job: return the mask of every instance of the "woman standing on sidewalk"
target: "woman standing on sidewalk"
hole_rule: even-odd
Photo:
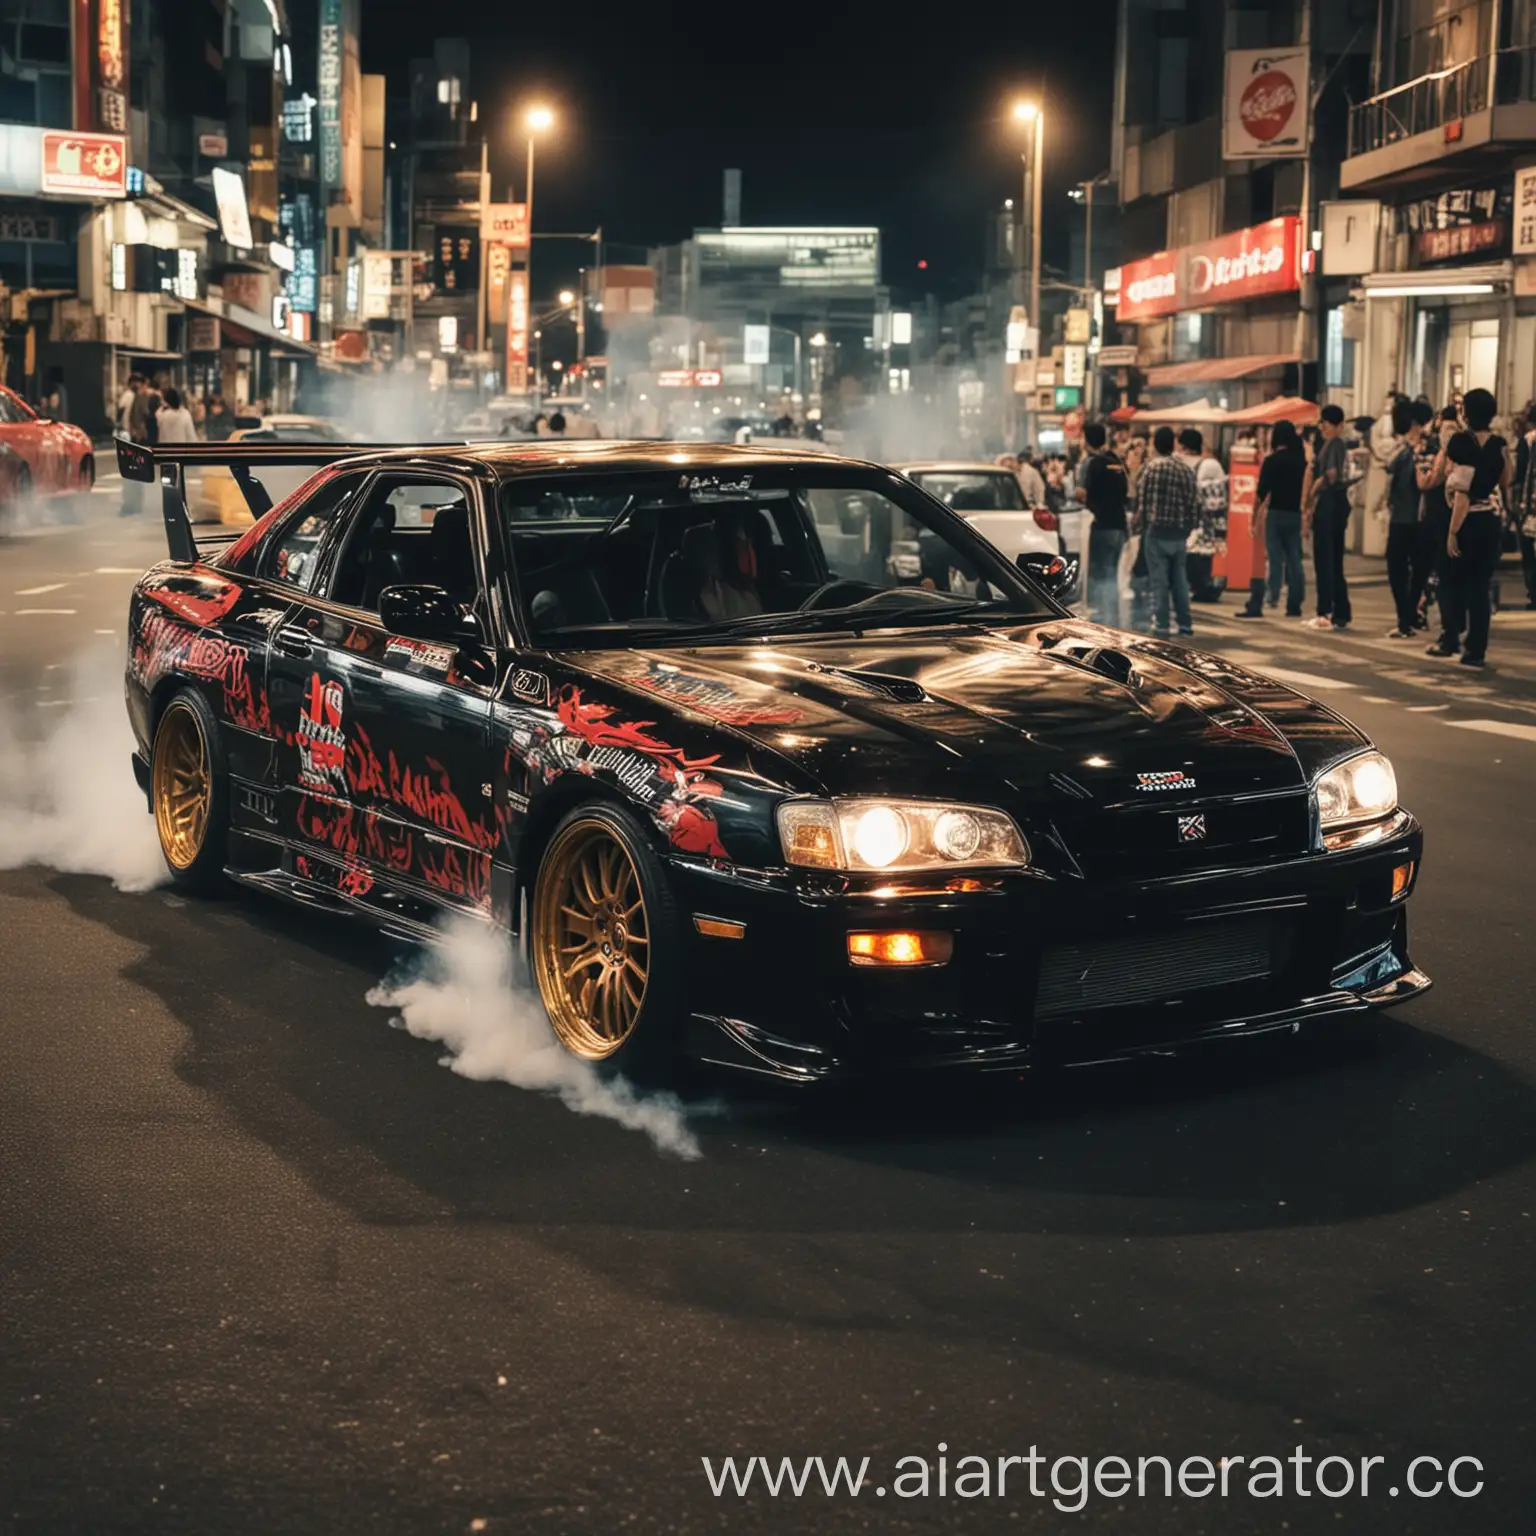
[[[1513,473],[1505,440],[1491,431],[1497,405],[1491,392],[1480,388],[1468,391],[1461,404],[1467,429],[1454,435],[1447,446],[1446,487],[1452,509],[1447,545],[1454,581],[1467,617],[1467,636],[1460,664],[1480,668],[1484,665],[1491,621],[1490,583],[1500,555],[1503,511]]]
[[[1301,618],[1305,596],[1305,580],[1302,550],[1302,496],[1307,464],[1297,429],[1291,421],[1283,420],[1274,425],[1270,450],[1261,467],[1257,488],[1257,516],[1254,538],[1264,538],[1267,558],[1268,600],[1271,607],[1279,604],[1283,575],[1286,589],[1286,617]]]

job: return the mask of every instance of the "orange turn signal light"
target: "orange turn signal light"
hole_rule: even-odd
[[[850,963],[857,966],[934,966],[946,964],[952,956],[953,934],[945,932],[896,930],[872,932],[850,932],[847,940]]]
[[[1394,867],[1392,878],[1391,901],[1395,902],[1404,898],[1412,885],[1415,869],[1415,862],[1411,860]]]
[[[695,929],[703,936],[717,938],[738,940],[744,938],[746,929],[744,924],[736,921],[716,918],[695,914],[694,919]]]

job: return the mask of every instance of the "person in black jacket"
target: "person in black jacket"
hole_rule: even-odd
[[[1393,406],[1393,435],[1398,445],[1388,465],[1387,499],[1389,518],[1386,552],[1387,569],[1397,615],[1395,627],[1387,633],[1390,639],[1409,639],[1417,628],[1419,601],[1427,581],[1429,552],[1424,539],[1422,513],[1423,494],[1418,485],[1417,458],[1424,425],[1411,402],[1400,396]]]
[[[1460,664],[1480,669],[1484,664],[1491,623],[1491,579],[1501,551],[1503,515],[1513,474],[1506,440],[1491,431],[1496,405],[1492,392],[1479,388],[1468,391],[1461,404],[1467,428],[1453,436],[1445,449],[1448,466],[1445,482],[1452,512],[1446,545],[1452,578],[1467,617],[1466,641]],[[1450,655],[1454,653],[1437,645],[1430,654]]]

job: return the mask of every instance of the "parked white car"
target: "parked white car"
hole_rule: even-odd
[[[1012,561],[1024,553],[1061,554],[1081,560],[1086,548],[1086,513],[1073,510],[1059,516],[1044,506],[1029,508],[1017,477],[1008,469],[984,463],[956,461],[927,461],[893,465],[923,489],[958,513]]]

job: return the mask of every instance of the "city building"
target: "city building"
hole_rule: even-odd
[[[481,335],[481,204],[489,194],[484,140],[476,101],[471,96],[471,53],[464,39],[446,38],[434,41],[431,55],[411,60],[407,93],[396,100],[390,112],[389,137],[396,145],[396,174],[391,190],[391,240],[403,250],[419,254],[404,293],[407,309],[394,316],[409,333],[403,340],[414,361],[434,369],[439,382],[455,379],[467,384],[475,374],[471,358],[489,352],[489,334],[496,321],[491,304]]]
[[[1367,93],[1372,7],[1355,0],[1326,5],[1310,0],[1244,6],[1228,0],[1122,0],[1119,16],[1111,174],[1119,222],[1120,266],[1106,274],[1104,301],[1118,328],[1111,383],[1122,390],[1129,380],[1140,404],[1166,406],[1203,400],[1227,411],[1260,406],[1275,398],[1352,387],[1351,360],[1340,347],[1325,356],[1324,339],[1340,328],[1323,310],[1327,296],[1313,277],[1319,204],[1336,197],[1349,100]]]
[[[1373,37],[1369,88],[1349,114],[1338,201],[1324,208],[1323,272],[1343,298],[1329,332],[1329,346],[1348,344],[1356,359],[1355,398],[1362,408],[1377,405],[1391,387],[1441,402],[1473,386],[1491,389],[1504,409],[1516,410],[1536,393],[1536,36],[1529,4],[1473,0],[1458,6],[1382,6]]]
[[[889,390],[893,349],[910,345],[910,315],[903,335],[892,326],[889,293],[880,278],[880,231],[872,227],[727,227],[695,230],[690,239],[652,252],[658,314],[686,319],[693,328],[671,360],[683,369],[706,366],[720,388],[749,387],[762,398],[786,396],[818,407],[835,392],[841,402]]]
[[[334,351],[326,281],[355,268],[361,247],[381,238],[384,165],[382,83],[358,72],[358,0],[221,0],[200,6],[162,0],[0,0],[0,315],[5,321],[5,379],[32,399],[60,385],[71,418],[98,436],[111,431],[116,398],[129,372],[142,372],[202,395],[220,392],[234,404],[290,409],[307,375]]]

